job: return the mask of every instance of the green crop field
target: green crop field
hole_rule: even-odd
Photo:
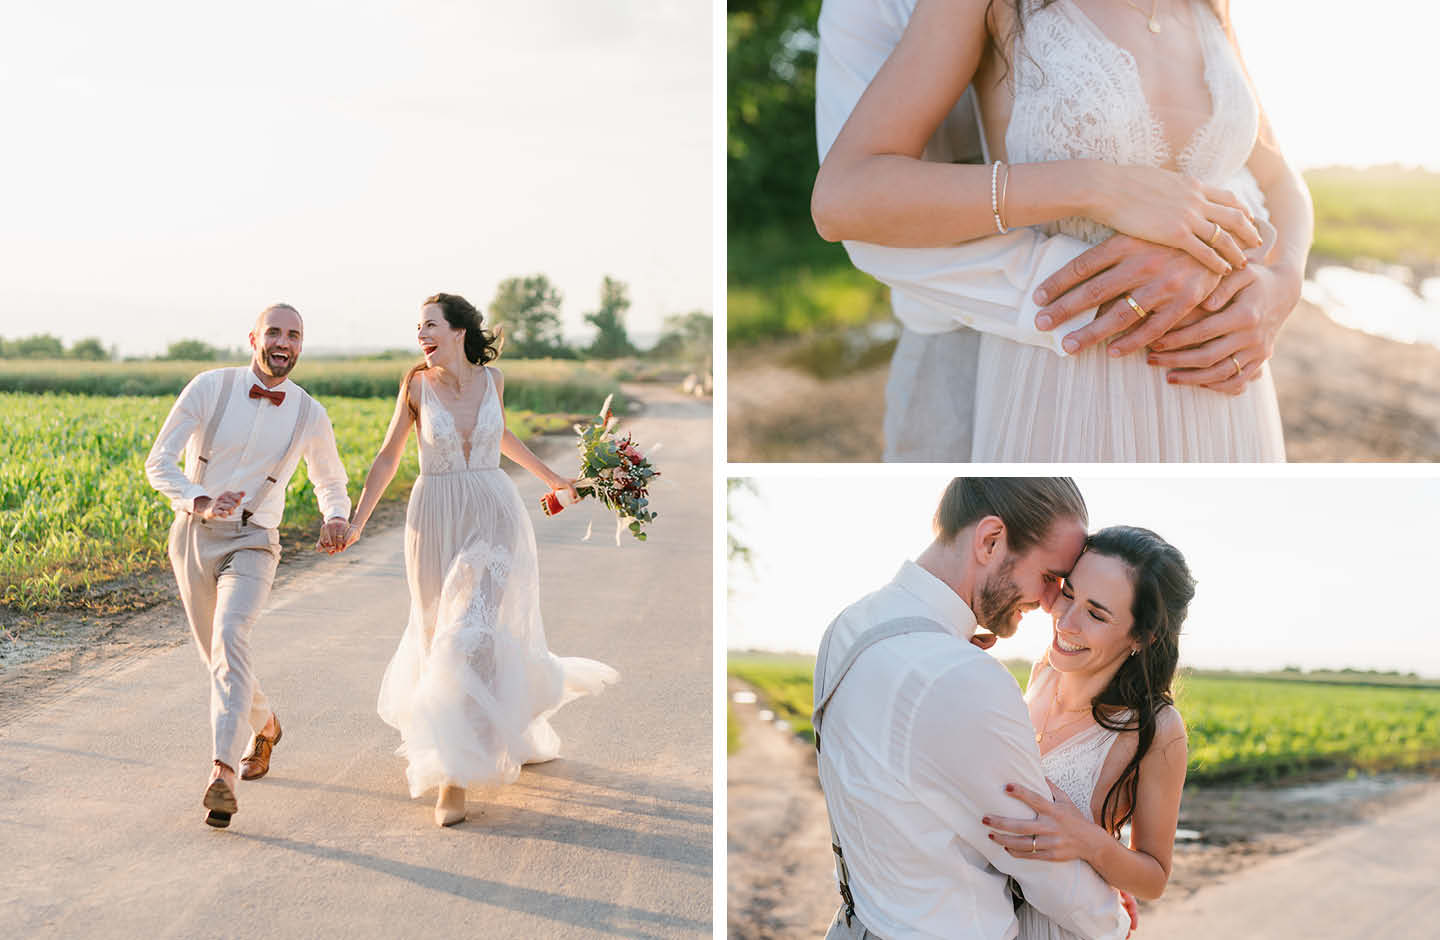
[[[93,585],[165,563],[167,531],[174,514],[167,501],[149,486],[142,465],[174,398],[0,393],[0,419],[5,429],[5,448],[0,453],[0,604],[23,612],[72,603]],[[327,398],[323,400],[334,429],[354,502],[395,406],[390,398]],[[319,514],[303,460],[288,487],[286,520],[281,534],[318,533]],[[507,387],[507,417],[510,428],[524,439],[538,432],[568,428],[568,418],[513,408]],[[419,469],[413,439],[388,495],[393,499],[405,496]]]
[[[171,361],[100,362],[13,359],[0,361],[0,392],[41,393],[48,392],[111,396],[176,396],[193,375],[224,363]],[[616,413],[623,413],[618,379],[602,370],[569,360],[501,360],[498,364],[505,377],[506,408],[544,413],[588,414],[597,411],[607,395],[616,394]],[[337,397],[396,399],[399,381],[414,361],[390,359],[386,360],[301,360],[291,378],[322,401]]]
[[[1210,672],[1183,676],[1177,684],[1177,702],[1189,730],[1189,780],[1196,783],[1278,779],[1306,773],[1356,770],[1373,771],[1431,766],[1440,760],[1440,689],[1422,682],[1408,688],[1373,684],[1360,672],[1350,681],[1267,678]],[[806,657],[732,653],[728,673],[753,686],[778,716],[787,720],[803,738],[811,739],[812,661]],[[1022,687],[1028,676],[1029,665],[1007,664]]]

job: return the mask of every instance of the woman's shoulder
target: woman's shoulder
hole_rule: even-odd
[[[1156,722],[1155,741],[1160,742],[1168,742],[1174,740],[1183,740],[1188,736],[1183,717],[1178,709],[1172,704],[1164,704],[1156,712]]]

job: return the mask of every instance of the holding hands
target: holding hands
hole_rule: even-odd
[[[350,543],[346,541],[347,532],[351,527],[345,519],[337,517],[326,520],[322,526],[320,536],[316,546],[316,551],[322,551],[328,554],[335,554],[347,548]]]

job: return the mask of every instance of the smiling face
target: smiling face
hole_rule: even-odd
[[[275,305],[261,312],[249,336],[249,343],[253,351],[252,363],[254,368],[263,374],[281,380],[292,370],[300,355],[303,339],[303,323],[297,311],[286,305]]]
[[[1085,530],[1081,522],[1073,518],[1060,518],[1055,521],[1046,537],[1019,555],[1007,552],[995,569],[984,577],[977,594],[975,614],[979,623],[1001,638],[1015,634],[1020,619],[1025,613],[1038,607],[1049,610],[1056,601],[1061,580],[1075,563],[1085,544]]]
[[[1054,629],[1049,657],[1052,666],[1061,672],[1091,674],[1113,673],[1136,646],[1132,608],[1134,593],[1131,570],[1124,561],[1090,551],[1082,555],[1063,585],[1053,609]]]
[[[417,340],[427,365],[444,367],[459,362],[464,356],[465,329],[451,327],[445,317],[442,308],[437,302],[423,305],[417,325]]]

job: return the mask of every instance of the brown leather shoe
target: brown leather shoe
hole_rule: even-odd
[[[277,716],[274,716],[276,729],[275,736],[271,738],[261,733],[257,733],[253,735],[246,753],[242,758],[240,778],[246,780],[254,780],[265,776],[268,771],[272,750],[284,734]]]

